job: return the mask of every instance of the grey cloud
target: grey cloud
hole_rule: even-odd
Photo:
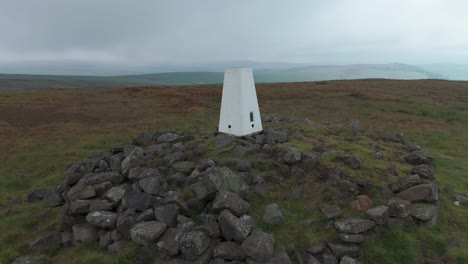
[[[415,64],[436,62],[463,63],[468,59],[468,17],[464,14],[468,8],[468,2],[460,0],[357,0],[351,1],[341,0],[323,1],[301,0],[290,1],[278,0],[238,0],[234,1],[208,0],[142,0],[138,1],[110,0],[45,0],[13,1],[3,0],[0,9],[0,63],[34,60],[56,60],[97,61],[136,65],[174,63],[194,63],[228,59],[267,61],[283,61],[322,64],[371,63],[402,62]]]

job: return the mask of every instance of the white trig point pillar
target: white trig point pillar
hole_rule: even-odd
[[[252,70],[251,68],[225,68],[222,96],[221,108],[218,131],[221,132],[238,136],[242,136],[251,134],[262,131],[262,126],[260,113]]]

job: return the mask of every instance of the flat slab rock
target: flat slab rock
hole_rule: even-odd
[[[144,246],[148,246],[149,243],[153,242],[163,234],[167,227],[167,225],[166,224],[155,221],[151,221],[147,222],[142,222],[135,225],[130,231],[130,233],[132,240],[136,243]]]
[[[354,218],[350,218],[352,219],[347,219],[336,221],[335,222],[335,227],[339,233],[346,233],[355,234],[364,232],[371,229],[371,228],[375,226],[375,222],[374,222],[370,220]]]

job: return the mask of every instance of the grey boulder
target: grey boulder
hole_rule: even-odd
[[[351,219],[347,219],[335,221],[335,228],[336,228],[338,232],[343,233],[355,234],[364,232],[371,229],[375,224],[374,222],[369,220],[356,218],[349,218]]]
[[[263,221],[269,224],[278,224],[284,221],[284,216],[281,211],[279,207],[276,203],[271,203],[266,206],[265,211],[263,215]]]
[[[274,246],[275,240],[273,235],[264,232],[258,229],[256,229],[242,242],[241,247],[242,251],[248,256],[256,261],[261,262],[267,262],[273,257],[274,253]]]
[[[153,242],[161,236],[167,228],[166,224],[155,221],[150,221],[148,222],[142,222],[135,225],[130,231],[131,239],[136,243],[141,245],[146,246]]]
[[[232,213],[238,217],[247,213],[250,207],[250,204],[237,195],[237,194],[222,190],[217,193],[214,202],[213,200],[212,211],[219,212],[227,208]]]

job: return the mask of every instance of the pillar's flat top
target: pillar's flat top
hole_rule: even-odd
[[[252,69],[249,67],[226,67],[225,70],[236,69]]]

